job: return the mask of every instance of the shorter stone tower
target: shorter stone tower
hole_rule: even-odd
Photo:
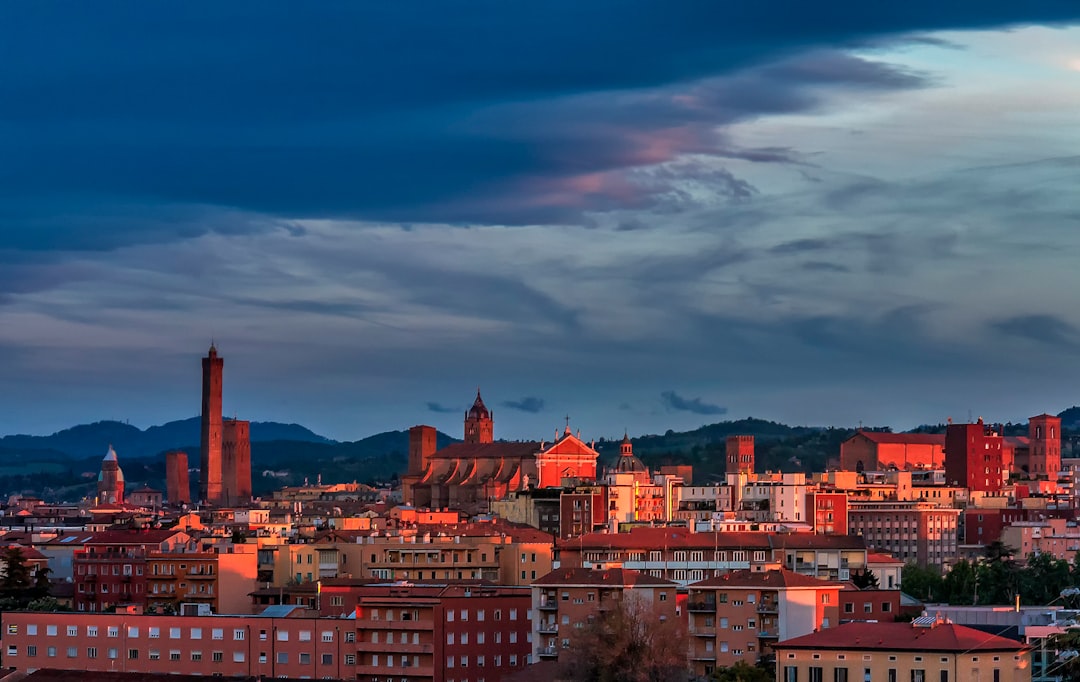
[[[187,453],[179,451],[166,452],[166,489],[167,499],[170,504],[177,506],[191,503],[188,458]]]

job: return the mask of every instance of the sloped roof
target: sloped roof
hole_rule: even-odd
[[[531,441],[517,442],[497,442],[488,443],[453,443],[437,451],[432,455],[433,459],[459,458],[468,459],[480,458],[529,457],[536,455],[540,450],[540,443]]]
[[[962,653],[978,651],[1021,651],[1029,647],[1019,642],[953,623],[940,623],[930,627],[921,627],[908,623],[860,622],[844,624],[807,635],[783,641],[775,645],[775,649],[829,649],[907,651]]]
[[[691,584],[690,588],[727,587],[776,589],[787,588],[798,588],[811,587],[815,588],[842,587],[842,583],[818,579],[813,577],[800,574],[790,570],[782,568],[778,570],[761,571],[741,570],[735,570]]]
[[[878,444],[934,445],[945,446],[945,434],[894,433],[859,430],[852,438],[862,436]]]
[[[654,586],[658,587],[677,586],[675,582],[633,570],[621,568],[597,569],[575,568],[559,568],[536,580],[532,585],[585,585],[639,587]]]
[[[761,532],[701,532],[693,533],[685,528],[652,528],[638,527],[626,533],[591,533],[560,541],[560,547],[575,549],[603,549],[607,548],[651,550],[688,548],[703,549],[770,549],[769,534]]]

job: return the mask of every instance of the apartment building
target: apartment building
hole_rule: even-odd
[[[104,671],[215,676],[245,676],[323,679],[356,679],[355,627],[351,621],[298,617],[291,606],[265,616],[173,616],[89,613],[11,612],[3,613],[3,637],[4,665],[26,673],[43,668],[70,670],[74,679],[82,671]]]
[[[146,556],[146,584],[145,605],[161,612],[180,603],[205,603],[214,613],[243,614],[251,612],[251,602],[249,595],[257,586],[257,549],[256,545],[230,544],[215,548],[211,551],[190,551],[152,552]]]
[[[1030,648],[1023,643],[945,621],[933,616],[924,616],[910,623],[851,623],[779,642],[775,647],[777,666],[777,682],[813,682],[861,680],[865,682],[1031,682]]]
[[[439,580],[486,580],[503,585],[526,585],[551,570],[554,537],[537,529],[499,521],[416,527],[391,531],[331,531],[312,543],[283,545],[264,550],[277,550],[273,562],[273,581],[276,586],[291,582],[311,582],[333,577],[370,578],[380,580],[430,581]]]
[[[690,658],[695,674],[707,676],[720,667],[731,666],[740,661],[752,665],[771,653],[773,644],[778,641],[837,625],[839,621],[841,583],[816,579],[774,566],[771,570],[736,570],[689,585],[687,607],[691,645]]]
[[[391,679],[397,682],[446,682],[481,679],[492,682],[521,669],[529,663],[531,650],[530,590],[526,587],[506,587],[471,585],[384,584],[358,588],[356,612],[356,659],[355,679]]]
[[[557,660],[560,651],[569,648],[574,634],[619,604],[626,604],[628,608],[640,609],[649,614],[647,618],[674,619],[680,615],[677,599],[677,586],[675,582],[632,570],[616,567],[594,569],[577,567],[556,569],[535,582],[532,587],[532,610],[533,630],[531,639],[533,660]]]
[[[804,533],[743,532],[692,532],[687,528],[635,528],[628,532],[615,534],[594,533],[558,542],[560,567],[592,567],[597,565],[616,564],[685,585],[732,570],[749,569],[751,565],[777,561],[790,570],[814,577],[833,580],[847,580],[851,570],[862,570],[866,565],[867,549],[861,537]]]
[[[849,533],[864,537],[866,545],[878,551],[887,552],[904,562],[914,562],[921,566],[947,567],[957,554],[959,517],[961,510],[924,502],[853,502],[849,504]]]
[[[73,552],[72,566],[75,589],[74,605],[77,611],[103,611],[116,605],[133,602],[145,604],[146,590],[146,558],[151,551],[171,551],[191,542],[189,534],[176,530],[134,529],[97,532],[83,543],[83,549]]]

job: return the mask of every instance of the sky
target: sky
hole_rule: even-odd
[[[296,422],[341,441],[426,422],[456,436],[478,386],[495,414],[496,438],[545,439],[567,424],[587,438],[658,433],[751,416],[794,424],[911,426],[972,418],[1009,422],[1080,403],[1080,118],[1080,7],[1074,0],[869,3],[863,1],[651,2],[634,0],[403,2],[245,3],[39,2],[0,4],[0,432],[45,434],[79,423],[115,418],[143,427],[199,413],[200,358],[213,340],[225,360],[225,411],[242,419]]]

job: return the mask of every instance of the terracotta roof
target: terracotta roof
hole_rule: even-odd
[[[711,549],[716,548],[729,549],[733,548],[766,550],[770,547],[768,534],[760,532],[703,532],[693,533],[685,528],[634,528],[628,533],[590,533],[574,538],[559,541],[559,546],[568,549],[601,549],[606,548],[656,550],[667,548],[692,548]]]
[[[15,549],[19,550],[24,559],[29,560],[43,560],[48,558],[38,550],[28,546],[16,543],[0,544],[0,551],[5,551]]]
[[[815,588],[842,587],[843,583],[823,580],[797,573],[787,569],[765,571],[735,570],[688,585],[691,588],[730,587],[761,588],[771,589],[811,587]]]
[[[859,430],[853,438],[863,436],[875,443],[882,444],[936,445],[944,447],[945,443],[945,434],[894,433]]]
[[[867,563],[880,564],[887,563],[904,565],[903,561],[887,553],[875,552],[867,552]]]
[[[793,533],[779,534],[769,534],[771,541],[771,547],[775,548],[808,549],[848,549],[863,550],[867,548],[863,536],[838,535],[822,535],[810,533]]]
[[[432,455],[432,459],[459,458],[515,458],[535,456],[540,450],[540,442],[525,441],[521,442],[464,443],[453,443],[437,451]]]
[[[570,568],[561,568],[555,570],[535,581],[532,585],[585,585],[638,587],[655,586],[659,587],[676,586],[675,582],[633,570],[620,568],[600,569]]]
[[[1020,651],[1029,648],[1020,642],[953,623],[940,623],[930,627],[922,627],[907,623],[878,623],[861,622],[844,624],[807,635],[787,640],[774,645],[775,649],[830,649],[941,652],[966,653],[972,651]]]
[[[111,530],[96,532],[85,543],[89,545],[108,544],[118,545],[123,544],[141,545],[146,544],[158,544],[166,541],[183,532],[178,529],[140,529],[136,530]]]

